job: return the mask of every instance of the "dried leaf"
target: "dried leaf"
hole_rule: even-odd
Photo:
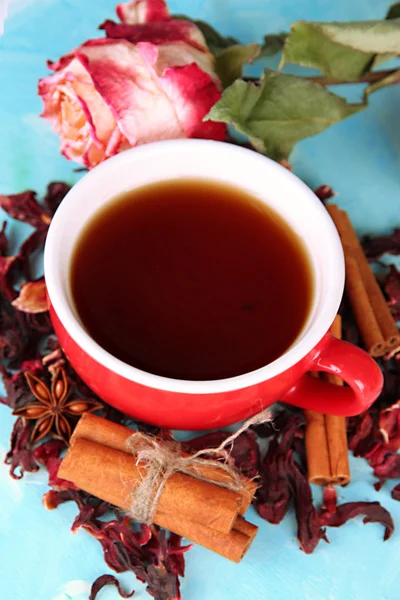
[[[332,22],[328,23],[299,21],[292,24],[291,30],[285,42],[281,65],[288,63],[293,63],[308,67],[316,68],[326,75],[340,80],[351,81],[359,79],[369,68],[376,55],[400,55],[400,19],[389,20],[352,22]]]
[[[281,32],[278,34],[268,34],[264,36],[264,43],[261,48],[261,52],[260,57],[268,57],[274,55],[283,50],[284,44],[288,34],[285,32]]]
[[[385,528],[384,537],[384,541],[388,540],[391,536],[394,530],[394,525],[393,520],[389,512],[381,506],[379,502],[350,502],[337,506],[334,513],[322,510],[321,515],[321,524],[326,526],[339,527],[346,523],[349,520],[361,515],[365,515],[363,522],[366,524],[372,522],[377,522],[382,524]]]
[[[329,127],[364,108],[363,104],[349,104],[342,98],[333,94],[318,84],[293,75],[285,75],[266,71],[265,76],[259,85],[238,80],[223,92],[221,99],[214,105],[205,119],[229,124],[242,134],[247,135],[256,149],[277,160],[287,159],[296,142],[323,131]]]
[[[243,45],[237,44],[223,50],[216,55],[216,71],[221,80],[224,88],[231,85],[234,81],[242,76],[243,66],[247,63],[252,63],[255,59],[259,57],[261,49],[260,45],[256,43],[251,43],[253,44]]]
[[[400,18],[400,2],[393,4],[389,9],[386,16],[386,19],[396,19]]]

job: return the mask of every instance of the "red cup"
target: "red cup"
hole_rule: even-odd
[[[228,144],[203,140],[179,140],[154,143],[126,151],[110,159],[87,174],[75,185],[64,199],[51,224],[45,248],[45,276],[51,307],[51,318],[61,345],[75,370],[94,392],[114,407],[142,421],[169,428],[198,430],[222,427],[249,417],[279,400],[304,408],[332,414],[351,416],[365,411],[379,395],[383,384],[382,373],[375,361],[365,352],[353,345],[333,338],[328,332],[339,307],[344,285],[344,264],[342,248],[335,228],[327,212],[315,195],[297,177],[276,163],[252,151]],[[205,178],[230,183],[248,191],[279,213],[302,238],[308,250],[314,276],[314,299],[308,320],[292,346],[277,360],[255,371],[222,380],[196,382],[166,378],[145,372],[124,363],[100,347],[87,333],[74,307],[70,287],[70,263],[77,239],[90,218],[107,202],[119,194],[152,182],[182,177]],[[326,381],[310,377],[308,371],[321,371],[339,375],[349,386],[335,386]]]

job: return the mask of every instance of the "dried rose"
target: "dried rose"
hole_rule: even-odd
[[[89,40],[57,61],[48,65],[55,73],[39,81],[39,93],[44,102],[43,116],[53,124],[53,129],[61,137],[61,152],[68,158],[91,168],[106,159],[128,148],[152,141],[191,137],[224,140],[226,131],[225,125],[211,122],[203,122],[203,118],[220,97],[220,83],[214,72],[214,60],[199,29],[193,23],[169,18],[165,3],[158,0],[137,0],[126,4],[117,5],[117,13],[123,20],[122,25],[108,21],[103,26],[109,39]]]

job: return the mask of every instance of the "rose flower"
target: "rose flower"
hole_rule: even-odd
[[[106,21],[102,26],[107,38],[90,40],[55,62],[48,62],[53,74],[39,80],[39,93],[44,103],[44,110],[41,116],[51,122],[54,130],[61,138],[61,151],[67,158],[91,168],[109,157],[130,147],[153,141],[180,138],[205,138],[219,140],[225,139],[226,129],[224,124],[202,121],[220,95],[220,82],[214,71],[214,60],[199,29],[191,22],[173,19],[169,15],[164,0],[133,0],[125,4],[118,5],[116,11],[121,23]]]

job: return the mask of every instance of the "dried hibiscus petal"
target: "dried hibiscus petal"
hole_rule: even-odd
[[[297,536],[300,543],[300,547],[305,553],[309,554],[313,552],[321,539],[328,542],[325,532],[321,527],[320,517],[313,504],[311,489],[306,477],[294,460],[292,453],[289,453],[288,468],[293,494],[297,524],[298,526]]]
[[[0,297],[0,360],[5,361],[11,361],[18,358],[24,352],[24,338],[18,323],[12,313],[6,309]]]
[[[10,475],[15,479],[21,479],[25,471],[34,472],[39,469],[35,459],[33,450],[30,445],[29,441],[31,434],[31,427],[29,423],[25,423],[23,419],[18,418],[15,422],[11,436],[10,449],[6,455],[5,464],[10,465]],[[20,472],[17,476],[15,471],[19,466]]]
[[[400,273],[394,265],[390,265],[390,271],[386,279],[384,288],[387,295],[389,299],[388,304],[395,319],[400,321]]]
[[[96,600],[98,594],[105,586],[112,585],[116,587],[121,598],[130,598],[134,595],[135,591],[134,590],[130,593],[126,593],[123,591],[119,582],[114,576],[106,574],[102,576],[98,577],[92,585],[89,600]]]
[[[64,198],[71,188],[72,187],[63,182],[56,181],[50,183],[47,188],[46,194],[44,198],[44,204],[47,209],[48,213],[53,216]]]
[[[254,505],[261,517],[274,524],[279,524],[286,514],[291,504],[293,492],[289,479],[289,470],[288,466],[295,442],[295,438],[304,422],[303,416],[300,414],[281,411],[274,421],[274,428],[261,426],[256,428],[257,434],[261,427],[262,435],[270,437],[272,431],[273,436],[270,442],[268,450],[260,466],[261,484],[257,491]]]
[[[11,217],[29,224],[36,229],[46,228],[50,225],[51,218],[38,203],[36,197],[36,192],[29,190],[19,194],[9,195],[0,195],[0,207],[8,213]]]
[[[355,456],[364,456],[373,445],[375,436],[374,429],[374,421],[372,417],[368,412],[363,414],[350,420],[350,432],[353,430],[349,437],[349,449],[352,450]]]
[[[0,230],[0,256],[7,256],[8,242],[6,234],[7,223],[8,222],[4,221]]]
[[[236,467],[248,478],[253,478],[258,475],[259,449],[255,433],[249,430],[244,432],[238,437],[234,441],[231,448],[227,447],[230,456],[233,460]],[[184,443],[184,445],[194,451],[203,450],[209,448],[216,448],[229,437],[230,433],[219,431],[194,438]]]
[[[329,185],[323,184],[316,189],[314,190],[314,194],[324,203],[329,199],[337,195]]]
[[[337,498],[336,487],[328,485],[324,487],[323,498],[323,510],[327,512],[332,513],[336,512],[337,502]]]
[[[19,265],[19,261],[17,256],[0,256],[0,294],[9,302],[13,301],[17,295],[17,293],[13,286],[13,280],[15,276],[16,269]]]
[[[44,244],[47,234],[47,229],[36,229],[22,244],[19,250],[18,255],[21,271],[26,280],[29,281],[31,280],[30,264],[29,261],[33,254],[43,249]]]
[[[275,524],[279,524],[286,514],[290,506],[292,496],[292,492],[287,475],[287,452],[282,452],[276,439],[272,439],[268,451],[261,466],[261,485],[257,491],[254,503],[256,509],[260,516],[269,522]]]
[[[392,498],[395,500],[400,501],[400,483],[393,488],[393,489],[391,493]]]
[[[0,401],[13,409],[22,407],[33,401],[33,396],[26,379],[25,372],[29,372],[39,377],[45,372],[41,362],[38,358],[32,361],[26,361],[21,364],[21,370],[13,374],[12,374],[5,369],[0,369],[6,393],[6,397]]]
[[[399,255],[400,253],[400,229],[395,229],[392,235],[384,235],[373,237],[368,235],[363,237],[362,243],[365,254],[370,261],[378,261],[384,254]]]
[[[400,454],[388,454],[385,458],[383,462],[375,467],[374,471],[374,475],[381,480],[391,479],[400,477]]]
[[[158,600],[180,600],[179,583],[179,577],[184,570],[182,553],[191,547],[181,547],[181,537],[172,535],[167,537],[166,532],[154,526],[141,525],[139,532],[133,528],[131,520],[127,517],[122,518],[116,512],[116,519],[105,521],[99,519],[102,514],[101,504],[93,504],[93,498],[73,490],[55,492],[51,495],[47,494],[44,499],[46,507],[51,509],[62,502],[73,500],[78,504],[79,513],[73,524],[72,531],[83,528],[98,540],[103,548],[105,561],[108,566],[118,573],[128,570],[133,571],[138,579],[147,584],[147,592]]]
[[[360,515],[365,515],[363,523],[377,522],[382,524],[385,528],[384,537],[384,541],[390,538],[394,530],[394,525],[393,520],[389,512],[381,506],[379,502],[350,502],[337,506],[334,513],[326,510],[322,510],[320,516],[322,525],[335,527],[339,527],[346,523],[347,521]]]
[[[51,459],[58,458],[60,454],[65,448],[65,444],[60,440],[51,440],[46,442],[35,448],[34,453],[35,459],[41,464],[46,467],[47,467]]]

